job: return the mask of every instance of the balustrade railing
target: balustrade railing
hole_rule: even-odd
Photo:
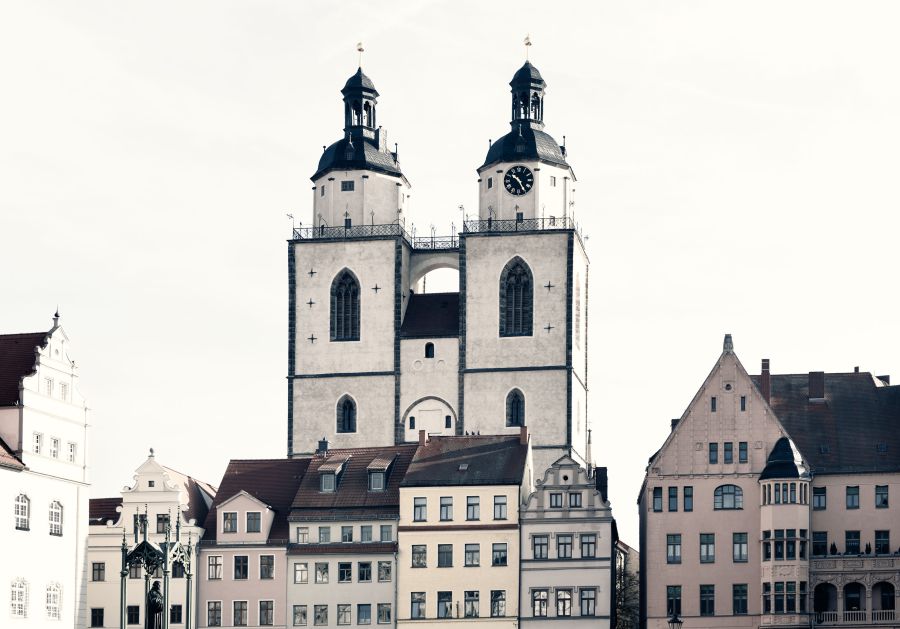
[[[876,623],[885,622],[893,622],[896,618],[895,614],[895,610],[872,610],[872,621]]]
[[[413,236],[397,223],[387,224],[339,226],[333,226],[321,225],[317,227],[302,227],[293,229],[293,239],[298,240],[340,240],[383,236],[392,237],[400,236],[406,240],[413,249],[422,250],[444,250],[458,248],[459,244],[458,238],[455,234],[451,236]]]
[[[501,220],[493,219],[465,221],[463,225],[463,231],[469,233],[536,231],[549,230],[562,230],[577,229],[573,218],[567,217],[552,217],[550,218],[532,218],[517,220]]]
[[[843,612],[843,618],[845,623],[857,623],[866,622],[867,618],[865,617],[867,616],[866,611],[847,611]]]
[[[828,612],[817,612],[815,616],[816,624],[821,624],[838,623],[838,611],[830,611]]]

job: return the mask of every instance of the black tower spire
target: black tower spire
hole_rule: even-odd
[[[539,72],[530,62],[526,61],[524,65],[516,72],[510,83],[512,96],[512,117],[511,124],[514,130],[520,125],[527,125],[539,129],[543,129],[543,109],[544,89],[546,85]]]
[[[342,90],[345,114],[345,122],[344,129],[346,137],[365,137],[371,139],[375,139],[376,119],[376,105],[379,94],[370,78],[364,74],[360,66],[355,74],[348,79]]]

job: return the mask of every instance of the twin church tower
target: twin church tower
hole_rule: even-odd
[[[515,74],[511,83],[511,131],[492,144],[478,172],[479,200],[478,219],[466,221],[460,234],[447,237],[413,237],[408,230],[408,181],[377,120],[377,89],[361,68],[343,85],[344,137],[325,148],[313,177],[313,226],[294,230],[289,252],[288,457],[313,453],[323,436],[335,448],[382,446],[417,441],[419,431],[445,435],[518,433],[523,425],[530,431],[536,469],[543,470],[564,453],[584,461],[590,457],[587,412],[587,310],[588,260],[574,220],[574,174],[564,148],[544,131],[545,81],[528,61]],[[459,292],[429,293],[421,291],[425,274],[444,267],[459,272]]]

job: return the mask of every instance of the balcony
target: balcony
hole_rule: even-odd
[[[840,612],[836,611],[820,612],[815,614],[815,624],[824,626],[833,625],[869,625],[890,624],[894,623],[897,617],[895,610],[875,610],[870,612],[864,611],[850,611]]]
[[[397,223],[390,224],[343,226],[328,226],[323,224],[317,227],[302,227],[293,229],[293,240],[313,240],[317,241],[334,240],[346,240],[368,238],[401,237],[415,250],[447,250],[458,249],[459,245],[458,235],[444,236],[413,236]]]

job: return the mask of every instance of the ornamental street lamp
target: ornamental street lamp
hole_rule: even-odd
[[[668,625],[669,629],[682,629],[683,621],[677,614],[673,612],[672,616],[669,617],[668,621]]]

